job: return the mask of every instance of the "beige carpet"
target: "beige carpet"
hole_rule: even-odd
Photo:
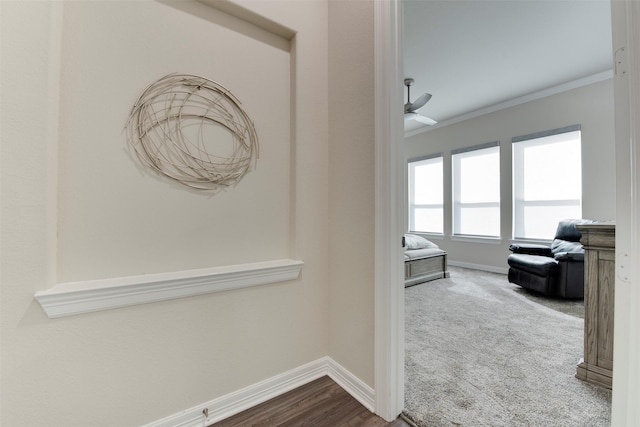
[[[589,384],[575,378],[576,365],[583,352],[584,309],[582,302],[555,300],[531,294],[508,282],[505,275],[452,267],[450,271],[451,277],[405,288],[405,414],[419,426],[610,426],[610,390]]]

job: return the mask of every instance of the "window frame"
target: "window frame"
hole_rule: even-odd
[[[451,150],[451,206],[452,230],[451,237],[455,240],[501,240],[501,204],[502,200],[501,193],[502,185],[500,169],[501,159],[500,141],[493,141],[487,143]],[[484,152],[487,150],[495,151],[498,156],[498,167],[497,171],[498,175],[498,196],[497,201],[465,203],[460,201],[460,189],[459,182],[461,181],[459,160],[467,156],[461,156],[461,155],[474,152]],[[497,211],[497,217],[498,227],[497,234],[473,234],[461,232],[461,214],[464,207],[468,208],[481,207],[495,208]]]
[[[568,126],[534,133],[512,138],[512,237],[513,241],[550,241],[553,237],[553,228],[550,232],[551,237],[547,238],[536,236],[526,236],[524,230],[525,221],[524,216],[524,209],[528,206],[550,207],[565,206],[578,206],[580,212],[579,217],[582,217],[582,145],[581,124]],[[534,200],[528,201],[524,200],[524,193],[526,185],[522,166],[524,162],[524,154],[523,145],[518,146],[519,143],[529,143],[526,147],[537,146],[541,146],[547,144],[555,144],[552,142],[546,142],[542,141],[538,144],[530,144],[535,140],[542,140],[549,137],[570,133],[578,132],[580,156],[578,158],[578,164],[580,168],[580,176],[579,181],[580,187],[579,198],[551,200]],[[558,218],[557,221],[564,219],[564,216]]]
[[[413,233],[427,234],[437,236],[444,236],[444,154],[441,152],[408,159],[407,164],[408,169],[407,174],[408,186],[407,190],[408,204],[408,230]],[[442,189],[441,187],[442,196],[441,203],[437,204],[430,203],[417,205],[414,200],[415,176],[415,168],[419,163],[422,165],[430,163],[435,163],[439,161],[441,168]],[[428,231],[415,229],[415,210],[419,208],[425,209],[440,209],[441,213],[440,222],[440,231],[436,231],[432,230]]]

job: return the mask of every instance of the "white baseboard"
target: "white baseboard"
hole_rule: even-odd
[[[508,274],[508,268],[504,268],[492,266],[462,262],[457,261],[453,260],[448,260],[448,265],[484,271],[502,274]]]
[[[374,413],[375,405],[375,394],[374,390],[332,359],[327,356],[327,375],[332,379],[353,397],[357,400],[370,411]]]
[[[324,357],[317,360],[234,392],[167,417],[145,425],[144,427],[202,427],[225,419],[312,381],[326,375],[333,379],[340,386],[368,409],[373,411],[374,405],[374,390],[329,357]],[[208,410],[208,418],[204,414],[204,410]]]

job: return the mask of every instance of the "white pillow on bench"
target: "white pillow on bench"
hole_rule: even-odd
[[[438,246],[432,242],[426,239],[421,236],[412,234],[405,234],[405,250],[411,250],[431,248],[438,248]]]

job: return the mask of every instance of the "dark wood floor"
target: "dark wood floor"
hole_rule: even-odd
[[[327,376],[325,376],[255,407],[212,425],[211,427],[231,427],[262,426],[266,427],[285,426],[329,427],[348,426],[385,427],[410,427],[412,426],[400,418],[388,423],[368,410]]]

